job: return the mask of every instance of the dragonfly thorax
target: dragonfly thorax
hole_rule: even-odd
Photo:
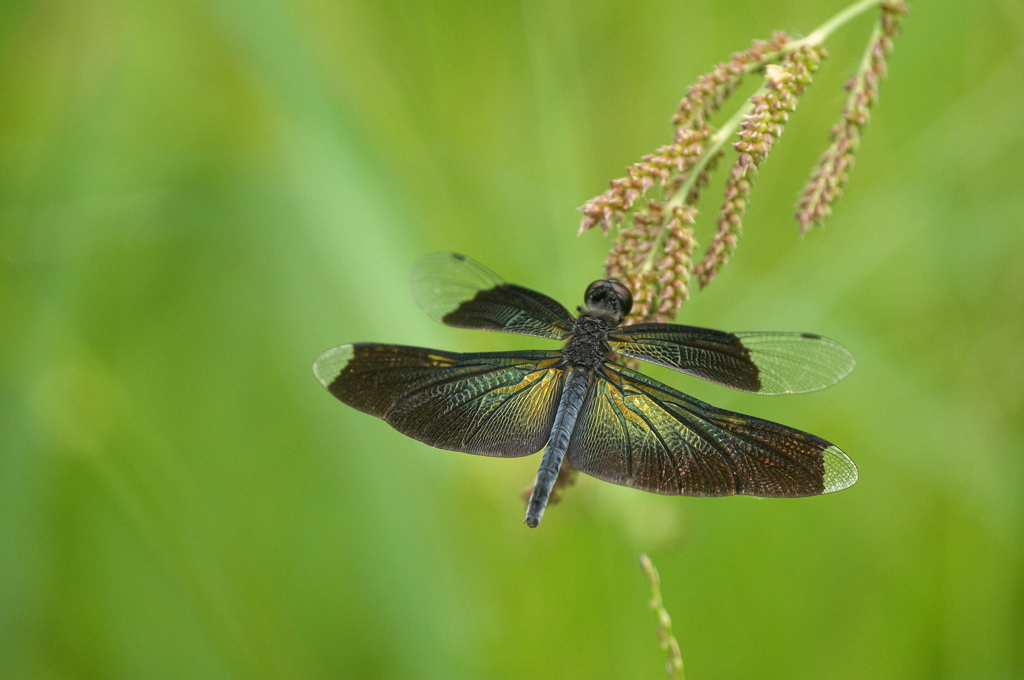
[[[582,367],[597,370],[608,358],[611,354],[611,348],[608,342],[608,333],[612,325],[601,315],[592,315],[585,311],[582,315],[575,320],[570,338],[562,352],[563,359],[571,366]]]

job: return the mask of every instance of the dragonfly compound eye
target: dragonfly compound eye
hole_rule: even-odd
[[[594,281],[588,288],[585,295],[585,300],[588,307],[604,309],[618,316],[620,320],[629,314],[633,304],[632,295],[626,286],[617,279]]]

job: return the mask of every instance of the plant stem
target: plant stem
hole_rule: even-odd
[[[847,108],[856,98],[857,92],[861,89],[872,60],[875,46],[884,31],[881,18],[876,24],[869,39],[867,47],[862,57],[856,76],[856,82],[854,86],[850,87],[850,94],[848,98]]]
[[[673,634],[671,618],[664,606],[660,589],[660,578],[657,570],[650,558],[645,554],[640,554],[640,561],[641,567],[647,575],[652,594],[652,598],[649,603],[652,610],[657,614],[659,623],[659,636],[662,648],[667,653],[666,670],[670,677],[676,680],[685,680],[684,666],[677,640]]]
[[[796,42],[800,45],[818,45],[823,43],[828,37],[835,30],[861,14],[880,5],[882,0],[861,0],[852,4],[822,24],[805,38]]]

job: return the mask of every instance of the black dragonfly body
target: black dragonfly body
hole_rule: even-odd
[[[413,271],[413,294],[430,316],[450,326],[527,334],[567,342],[561,350],[461,354],[415,347],[366,343],[346,345],[326,351],[314,364],[315,377],[338,399],[359,410],[381,418],[402,433],[438,448],[490,456],[520,458],[545,448],[525,517],[532,528],[540,522],[563,458],[580,471],[607,481],[657,493],[697,496],[751,495],[765,497],[796,497],[817,495],[845,489],[857,481],[857,467],[843,451],[820,437],[776,423],[717,408],[613,362],[616,353],[658,364],[739,390],[767,394],[807,392],[827,387],[847,375],[855,365],[852,355],[838,343],[815,334],[767,332],[732,333],[675,324],[620,325],[632,307],[632,297],[623,283],[603,279],[590,284],[576,318],[558,302],[533,290],[511,284],[464,255],[437,252],[420,260]]]

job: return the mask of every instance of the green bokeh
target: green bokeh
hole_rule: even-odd
[[[518,492],[532,481],[537,458],[503,461],[432,450],[331,399],[310,373],[312,359],[331,345],[370,340],[468,350],[553,347],[546,341],[443,328],[414,307],[406,276],[416,257],[441,248],[467,252],[507,277],[576,305],[610,246],[596,231],[577,238],[578,206],[670,135],[669,117],[688,83],[715,62],[776,29],[807,33],[844,2],[459,2],[7,0],[0,15],[0,678],[662,678],[665,671],[638,554],[647,551],[658,565],[691,680],[718,678],[1024,678],[1024,170],[1024,6],[1013,0],[917,0],[900,41],[847,193],[826,229],[801,240],[791,216],[797,192],[824,144],[872,21],[863,16],[829,40],[830,56],[755,185],[743,243],[719,279],[682,309],[684,322],[735,330],[808,330],[842,340],[859,358],[854,375],[824,393],[772,398],[743,395],[657,370],[650,373],[713,403],[808,429],[840,444],[860,466],[861,482],[839,495],[799,500],[661,498],[583,478],[535,531],[524,528]],[[708,194],[698,236],[706,243],[718,197]]]

